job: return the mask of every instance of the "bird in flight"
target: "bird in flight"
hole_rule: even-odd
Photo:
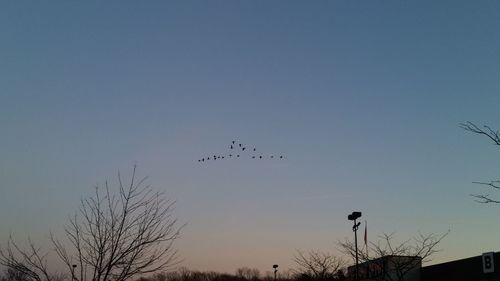
[[[269,155],[264,155],[262,154],[256,155],[252,153],[257,151],[256,147],[252,146],[248,147],[243,145],[243,143],[237,142],[234,140],[232,140],[229,146],[229,152],[237,148],[237,146],[242,154],[228,154],[224,153],[218,154],[213,154],[213,156],[201,158],[196,161],[200,162],[204,162],[210,160],[225,159],[234,158],[232,157],[239,158],[249,157],[252,159],[274,159],[279,157],[273,154]],[[279,159],[284,159],[284,156],[280,154]]]

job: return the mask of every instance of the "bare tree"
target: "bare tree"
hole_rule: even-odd
[[[56,254],[65,264],[72,281],[123,281],[140,274],[156,272],[162,270],[167,270],[177,263],[177,252],[173,247],[173,243],[179,236],[180,227],[173,215],[174,202],[167,199],[163,193],[154,191],[151,186],[145,184],[146,178],[136,180],[136,167],[134,167],[130,181],[126,185],[122,181],[122,177],[118,173],[118,191],[113,193],[107,181],[103,187],[97,186],[93,196],[81,200],[79,211],[69,219],[69,223],[65,228],[66,239],[65,243],[51,235]],[[25,273],[33,280],[40,281],[55,281],[47,269],[46,254],[42,254],[40,249],[30,242],[28,249],[22,249],[11,238],[5,250],[0,250],[0,264]]]
[[[260,278],[260,272],[258,269],[254,268],[245,267],[241,267],[236,270],[236,276],[241,279],[250,280],[259,280]]]
[[[473,133],[485,136],[492,141],[494,145],[500,146],[500,132],[494,130],[490,127],[485,125],[482,127],[480,127],[475,124],[471,122],[467,121],[466,123],[461,123],[460,127],[465,130]],[[489,194],[471,194],[471,196],[475,198],[477,202],[484,203],[500,203],[500,200],[492,199]],[[488,182],[474,182],[474,183],[487,186],[493,189],[500,189],[500,180],[493,180]]]
[[[8,268],[4,270],[4,272],[3,276],[0,277],[0,281],[28,281],[30,280],[27,275],[22,272],[14,270],[10,268]]]
[[[6,267],[11,277],[16,275],[19,276],[23,276],[23,279],[29,281],[56,281],[60,275],[59,273],[50,273],[47,264],[47,252],[44,252],[30,240],[28,238],[28,244],[26,248],[22,248],[16,243],[11,235],[10,235],[5,248],[0,248],[0,264]]]
[[[343,259],[329,253],[316,250],[312,250],[306,253],[299,250],[297,250],[294,260],[298,267],[295,271],[299,278],[303,279],[320,280],[334,279],[341,269],[345,267],[346,263]]]
[[[420,233],[415,237],[402,242],[394,242],[394,234],[383,234],[376,243],[371,243],[368,247],[368,251],[358,251],[358,255],[361,262],[360,268],[363,276],[376,280],[404,281],[406,277],[420,267],[422,263],[429,262],[434,254],[440,250],[436,246],[448,235],[449,231],[441,235],[431,234],[425,235]],[[346,239],[344,242],[339,241],[339,246],[342,251],[354,259],[356,249],[354,243]]]

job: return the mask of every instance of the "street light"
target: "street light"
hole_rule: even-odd
[[[75,264],[73,264],[72,267],[71,271],[72,277],[72,281],[75,281],[76,280],[74,272],[76,267],[78,266]]]
[[[355,270],[355,280],[358,281],[358,255],[357,236],[357,231],[360,224],[360,222],[356,222],[357,219],[361,217],[362,213],[360,212],[352,212],[352,213],[348,215],[348,220],[352,220],[354,224],[353,227],[353,231],[355,235],[355,257],[356,261]]]
[[[276,281],[277,275],[277,273],[278,269],[277,271],[278,265],[279,264],[275,264],[273,265],[274,273],[274,281]]]

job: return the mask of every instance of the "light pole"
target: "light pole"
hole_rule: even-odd
[[[275,264],[273,265],[274,273],[274,281],[276,281],[277,277],[277,273],[278,269],[277,271],[278,265],[279,264]]]
[[[71,272],[72,276],[72,281],[75,281],[76,280],[74,272],[76,267],[78,266],[75,264],[74,265],[73,263]]]
[[[355,269],[355,280],[358,281],[358,255],[357,236],[357,231],[360,224],[360,222],[356,222],[357,219],[361,217],[362,213],[360,212],[352,212],[352,213],[348,215],[348,220],[352,220],[354,223],[353,227],[353,231],[355,235],[355,258],[356,262]]]

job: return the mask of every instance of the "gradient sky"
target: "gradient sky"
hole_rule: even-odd
[[[468,194],[487,190],[472,181],[499,179],[500,148],[459,128],[457,124],[468,120],[500,128],[500,2],[494,1],[154,1],[7,1],[0,3],[0,237],[4,242],[11,232],[21,240],[28,237],[46,243],[49,231],[59,233],[68,216],[76,210],[80,198],[91,193],[96,184],[115,179],[118,170],[127,175],[138,162],[140,175],[149,176],[149,182],[177,201],[176,215],[187,225],[177,246],[184,261],[183,265],[194,269],[233,272],[242,265],[270,271],[272,264],[279,263],[281,270],[292,266],[295,249],[336,252],[336,240],[352,237],[351,224],[345,217],[354,210],[362,211],[371,241],[384,232],[395,232],[402,240],[419,233],[442,233],[452,229],[433,262],[442,262],[500,250],[499,206],[476,204]],[[225,150],[233,139],[256,146],[259,150],[287,155],[285,161],[230,160],[201,165],[195,160]]]

